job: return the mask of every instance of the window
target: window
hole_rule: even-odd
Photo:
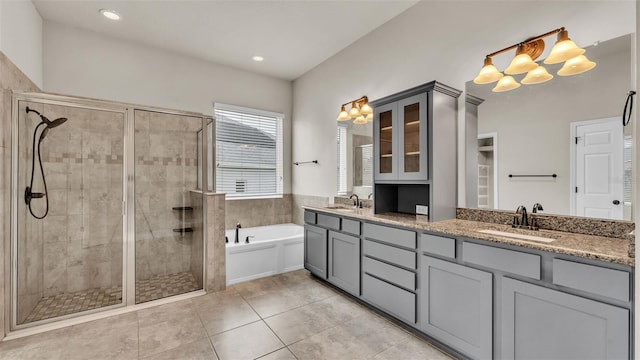
[[[624,136],[623,159],[623,172],[624,170],[623,179],[623,199],[624,203],[630,205],[633,200],[632,191],[633,186],[632,169],[632,154],[633,140],[631,135]]]
[[[228,198],[244,198],[277,197],[282,196],[283,190],[283,163],[282,128],[283,114],[217,103],[213,105],[216,121],[216,192],[226,193]]]
[[[347,128],[342,126],[338,126],[337,130],[337,191],[338,195],[347,195]]]

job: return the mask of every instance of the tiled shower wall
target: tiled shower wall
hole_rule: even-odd
[[[0,339],[4,337],[4,324],[5,306],[10,306],[5,300],[10,290],[9,274],[10,224],[10,184],[11,164],[10,160],[11,148],[11,98],[10,90],[33,91],[41,91],[38,87],[27,78],[4,54],[0,52],[0,92],[2,96],[0,99],[0,166],[2,171],[0,177],[0,227],[2,231],[0,234]]]
[[[26,114],[26,106],[34,108],[52,120],[61,117],[69,118],[64,124],[49,131],[41,146],[41,152],[49,193],[49,212],[47,217],[41,220],[32,217],[23,202],[19,202],[18,266],[19,304],[19,321],[30,312],[30,304],[41,297],[96,288],[108,288],[122,285],[123,234],[122,219],[122,194],[124,115],[120,113],[92,110],[62,106],[21,102],[19,111],[20,157],[19,168],[20,190],[28,185],[31,175],[31,149],[34,129],[41,119],[34,113]],[[35,215],[44,214],[44,199],[34,199],[32,205]],[[37,164],[34,191],[43,191]]]
[[[192,246],[202,246],[201,231],[181,234],[172,230],[187,227],[202,229],[202,216],[198,216],[202,207],[202,196],[191,196],[190,191],[197,188],[197,168],[198,152],[197,135],[202,126],[202,118],[136,110],[135,115],[136,201],[136,280],[147,279],[152,277],[191,271],[192,265]],[[171,208],[190,206],[196,211],[178,211]],[[193,275],[201,281],[202,276]]]

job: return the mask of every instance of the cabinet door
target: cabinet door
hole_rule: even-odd
[[[502,285],[502,358],[508,359],[629,359],[629,310],[577,296],[511,279],[504,278]]]
[[[396,142],[397,102],[392,103],[376,107],[374,111],[374,158],[375,172],[374,177],[376,181],[397,180],[398,176],[396,146]]]
[[[493,286],[491,273],[444,261],[423,255],[420,276],[420,303],[421,329],[426,333],[473,358],[492,359],[493,326],[492,313]]]
[[[329,231],[329,236],[328,281],[348,292],[356,296],[360,296],[360,238],[332,231]]]
[[[427,116],[427,93],[414,96],[398,101],[397,108],[397,130],[396,134],[398,140],[397,155],[395,158],[398,163],[398,180],[428,180],[428,138],[427,133],[428,129]]]
[[[304,228],[304,267],[317,276],[324,279],[327,279],[327,230],[315,226],[305,225]]]

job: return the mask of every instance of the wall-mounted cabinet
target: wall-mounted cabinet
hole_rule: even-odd
[[[375,213],[389,212],[416,213],[416,205],[425,205],[428,209],[428,214],[433,221],[454,218],[457,201],[456,187],[457,155],[456,139],[457,101],[460,91],[434,81],[378,100],[371,103],[374,108],[374,177]]]
[[[374,130],[377,135],[376,157],[378,165],[375,169],[375,180],[380,181],[428,181],[427,115],[427,94],[423,93],[382,106],[374,111],[374,118],[379,120],[374,122]]]

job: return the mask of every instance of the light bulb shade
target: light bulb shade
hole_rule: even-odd
[[[596,66],[596,62],[590,61],[585,55],[580,55],[566,61],[562,68],[558,71],[558,75],[563,76],[568,76],[580,74],[588,71],[592,69]]]
[[[494,92],[503,92],[513,90],[521,86],[512,76],[504,76],[497,84],[492,90]]]
[[[504,76],[492,63],[491,58],[487,57],[484,62],[484,65],[477,76],[473,81],[474,83],[479,84],[487,84],[495,82],[499,80]]]
[[[552,79],[553,75],[549,74],[545,68],[541,66],[539,66],[531,71],[522,79],[521,83],[529,85],[532,84],[538,84],[543,83]]]
[[[352,106],[348,113],[350,117],[355,118],[359,116],[360,115],[360,111],[357,106],[355,102],[354,103],[353,101]]]
[[[365,103],[360,109],[360,113],[364,115],[372,114],[373,113],[373,109],[371,107],[368,103]]]
[[[504,72],[511,75],[520,74],[528,72],[539,66],[534,62],[529,54],[525,53],[523,45],[518,45],[516,56],[512,61],[508,68]]]
[[[354,120],[354,124],[358,124],[358,125],[362,124],[366,124],[368,122],[365,118],[365,116],[361,115]]]
[[[351,119],[351,118],[345,109],[344,104],[341,108],[341,110],[338,117],[337,116],[337,121],[347,121]]]
[[[373,114],[367,114],[369,115],[365,115],[365,120],[368,122],[372,122],[373,120]]]
[[[568,35],[568,31],[563,30],[558,33],[558,39],[556,43],[552,49],[549,55],[544,61],[545,64],[554,64],[558,63],[563,62],[576,57],[580,55],[584,54],[585,50],[577,46],[574,42],[569,39]]]

